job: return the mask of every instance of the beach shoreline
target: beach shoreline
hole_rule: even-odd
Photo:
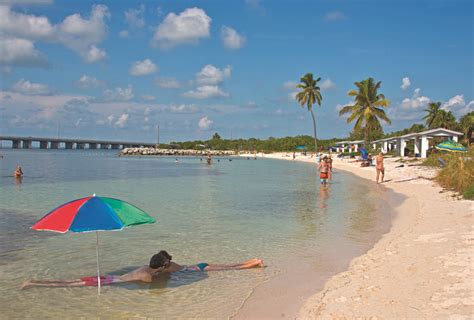
[[[474,201],[460,200],[450,192],[444,192],[440,186],[432,180],[436,174],[436,169],[405,164],[402,168],[396,158],[385,159],[386,181],[382,186],[406,197],[396,209],[391,228],[368,252],[352,260],[347,270],[337,274],[328,280],[321,291],[317,292],[306,301],[297,315],[297,319],[317,319],[388,318],[445,318],[456,316],[460,319],[472,318],[474,310],[474,269],[472,264],[474,235],[472,226],[474,221]],[[360,167],[360,164],[351,160],[334,158],[334,170],[342,170],[375,183],[375,167]],[[275,153],[273,154],[257,154],[261,157],[294,161],[291,153]],[[295,161],[314,162],[314,158],[297,154]]]

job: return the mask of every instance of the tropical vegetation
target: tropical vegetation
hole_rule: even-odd
[[[362,130],[364,133],[364,139],[366,147],[369,146],[370,138],[370,133],[373,131],[383,131],[381,127],[380,119],[389,124],[392,123],[385,113],[384,108],[389,106],[390,101],[386,99],[384,95],[378,92],[381,85],[381,81],[375,83],[373,78],[370,78],[354,83],[358,90],[352,90],[348,92],[349,96],[354,97],[355,101],[353,105],[348,105],[344,107],[339,111],[339,115],[342,116],[348,114],[347,123],[355,122],[354,131]]]
[[[222,139],[218,134],[214,134],[212,138],[208,140],[200,140],[180,142],[172,142],[169,144],[159,144],[160,148],[194,149],[197,150],[203,149],[226,150],[260,152],[290,152],[297,151],[296,147],[301,146],[305,146],[307,152],[313,152],[316,150],[314,144],[314,138],[308,135],[304,135],[292,137],[283,137],[279,138],[271,137],[267,139],[258,139],[254,138],[244,139]],[[343,139],[328,139],[326,140],[318,140],[318,145],[326,150],[336,142]]]
[[[295,98],[302,107],[306,105],[308,110],[311,114],[313,122],[314,136],[314,140],[315,150],[318,150],[317,139],[316,121],[313,110],[312,106],[316,103],[321,107],[322,96],[320,91],[320,87],[317,86],[317,82],[320,82],[321,78],[314,79],[312,73],[307,73],[300,79],[301,83],[300,82],[296,87],[302,90],[297,93]]]

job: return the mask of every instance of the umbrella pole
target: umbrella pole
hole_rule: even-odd
[[[97,266],[97,270],[98,288],[98,295],[100,295],[101,287],[100,276],[99,259],[99,240],[98,231],[96,231],[96,250]]]

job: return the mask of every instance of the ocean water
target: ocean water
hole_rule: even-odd
[[[311,279],[328,275],[323,270],[334,269],[334,263],[343,268],[351,258],[368,250],[389,227],[390,213],[382,200],[384,191],[348,174],[336,171],[328,187],[321,190],[314,165],[269,159],[216,158],[210,167],[198,158],[180,158],[177,164],[174,157],[119,157],[116,151],[84,150],[0,150],[0,237],[0,318],[11,319],[15,318],[28,319],[95,317],[120,319],[141,318],[175,319],[192,318],[211,318],[224,319],[236,313],[251,296],[254,289],[264,283],[269,283],[299,266],[313,271]],[[52,209],[65,202],[94,194],[118,198],[136,205],[158,220],[156,224],[133,227],[120,231],[99,233],[101,274],[119,274],[148,263],[150,256],[165,248],[179,264],[210,263],[234,263],[257,257],[265,259],[267,268],[203,273],[179,273],[162,275],[150,284],[130,283],[103,287],[99,298],[95,287],[63,288],[37,288],[18,290],[25,279],[73,279],[96,274],[95,233],[71,234],[32,231],[29,227]],[[14,180],[12,173],[17,164],[22,165],[25,176],[21,181]],[[299,283],[287,282],[288,291]]]

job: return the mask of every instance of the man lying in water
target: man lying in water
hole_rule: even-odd
[[[110,275],[100,276],[100,281],[101,285],[108,285],[116,283],[138,281],[152,283],[153,277],[163,272],[194,271],[198,272],[209,271],[232,270],[247,269],[257,267],[265,267],[262,259],[252,259],[241,263],[229,264],[216,264],[200,263],[193,265],[180,265],[171,261],[172,257],[165,251],[160,251],[159,253],[152,256],[148,266],[143,266],[125,274],[120,276],[116,275]],[[31,280],[24,282],[20,289],[24,289],[35,286],[52,287],[66,287],[89,286],[98,286],[98,276],[90,276],[78,279],[66,280]]]

